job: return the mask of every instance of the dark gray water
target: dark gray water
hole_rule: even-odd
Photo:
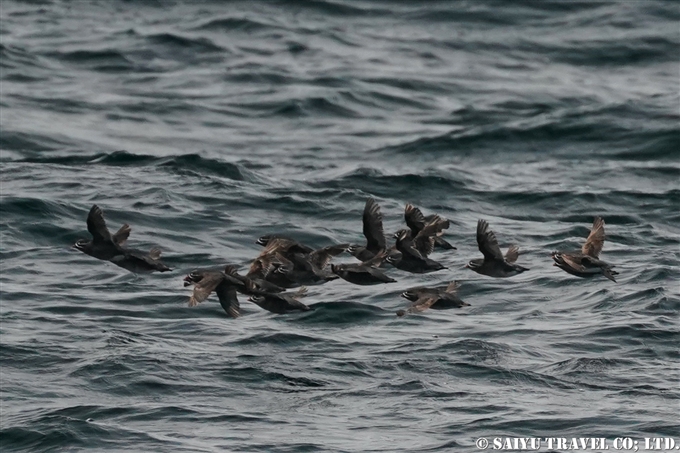
[[[675,2],[435,2],[283,1],[279,2],[1,1],[1,254],[1,451],[110,451],[415,452],[476,451],[474,440],[483,436],[680,438],[678,319],[680,84],[680,7]],[[314,246],[361,241],[361,210],[370,195],[381,204],[387,232],[399,229],[406,201],[451,219],[447,237],[459,250],[432,255],[449,269],[421,276],[387,269],[399,283],[365,288],[338,281],[311,288],[306,302],[316,309],[303,314],[273,315],[242,299],[243,317],[229,320],[214,298],[191,309],[181,279],[191,268],[247,263],[261,250],[253,241],[264,232],[285,232]],[[138,276],[69,248],[76,239],[86,236],[85,216],[94,202],[103,207],[112,230],[127,221],[133,227],[130,243],[139,248],[161,247],[174,272]],[[606,218],[607,240],[601,258],[618,266],[618,281],[574,278],[551,265],[550,251],[580,247],[596,214]],[[474,235],[477,218],[487,218],[503,247],[516,242],[524,252],[519,261],[531,271],[510,279],[492,279],[463,268],[478,255]],[[396,318],[395,311],[408,303],[398,295],[409,286],[455,281],[462,281],[461,296],[471,307]]]

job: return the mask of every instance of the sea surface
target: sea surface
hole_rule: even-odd
[[[672,1],[563,2],[294,0],[263,2],[2,0],[0,5],[1,237],[0,451],[281,452],[474,452],[479,437],[593,437],[634,439],[669,437],[680,441],[680,270],[680,4]],[[363,242],[361,212],[369,196],[381,204],[386,234],[401,229],[407,201],[452,221],[445,238],[458,248],[431,255],[449,269],[419,276],[388,268],[396,283],[362,288],[340,280],[309,288],[309,312],[274,316],[241,297],[242,317],[229,320],[214,297],[192,309],[181,279],[194,268],[238,264],[243,272],[261,249],[254,241],[264,233],[284,233],[312,246]],[[76,239],[88,236],[85,217],[95,202],[104,210],[111,231],[130,223],[130,245],[143,249],[159,246],[172,273],[136,275],[71,248]],[[576,278],[551,265],[551,250],[580,249],[596,214],[605,218],[607,238],[601,258],[617,266],[618,280]],[[464,265],[479,256],[474,231],[480,217],[488,220],[503,249],[516,242],[523,250],[518,262],[531,270],[508,280],[476,275]],[[397,317],[394,313],[408,304],[399,294],[411,286],[441,284],[461,281],[460,297],[472,306]],[[353,262],[345,253],[334,262]]]

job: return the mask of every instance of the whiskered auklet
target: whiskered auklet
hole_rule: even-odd
[[[127,270],[137,273],[158,271],[163,272],[172,270],[160,261],[161,253],[160,248],[154,248],[148,253],[135,249],[131,249],[124,246],[129,236],[131,229],[128,224],[124,224],[115,234],[111,235],[106,225],[103,212],[97,205],[93,205],[88,214],[87,223],[88,230],[92,236],[92,240],[80,239],[74,244],[75,248],[89,255],[99,259],[109,261]]]
[[[442,264],[427,257],[427,254],[432,252],[433,246],[433,236],[439,231],[441,231],[442,226],[449,222],[436,216],[416,235],[415,239],[410,237],[411,233],[409,230],[402,230],[397,237],[396,248],[398,252],[391,253],[387,256],[386,261],[401,270],[414,273],[427,273],[447,268]]]
[[[236,290],[245,286],[243,282],[218,270],[199,269],[193,271],[184,278],[184,286],[194,285],[193,293],[189,301],[189,306],[192,307],[207,299],[213,291],[217,294],[220,304],[229,317],[236,318],[240,316],[240,305],[237,296]]]
[[[279,314],[283,314],[295,311],[307,311],[312,309],[297,299],[307,296],[307,287],[300,287],[295,293],[270,293],[259,290],[250,282],[246,282],[246,290],[250,295],[249,300],[264,309],[273,313]]]
[[[505,256],[502,253],[495,235],[489,228],[488,221],[481,219],[478,221],[476,237],[480,252],[484,255],[484,259],[474,259],[469,262],[466,267],[480,274],[498,278],[504,278],[514,276],[526,271],[530,269],[514,264],[519,255],[519,248],[514,245],[510,246]]]
[[[407,225],[411,232],[411,237],[415,238],[420,231],[424,228],[426,224],[432,221],[438,215],[434,214],[427,216],[423,215],[420,209],[409,203],[407,203],[405,207],[404,217]],[[451,249],[455,250],[456,248],[441,237],[443,234],[443,229],[447,229],[450,225],[446,222],[446,226],[439,231],[438,231],[434,238],[434,246],[438,248],[451,250]]]
[[[599,255],[602,251],[605,239],[604,220],[600,217],[595,217],[591,231],[580,251],[566,252],[556,251],[552,252],[552,257],[554,261],[554,265],[573,275],[581,277],[590,277],[601,274],[612,281],[616,283],[615,276],[619,273],[611,269],[615,266],[600,260]]]
[[[280,254],[275,254],[273,262],[273,272],[265,275],[266,279],[272,278],[276,283],[280,278],[287,279],[290,283],[282,286],[287,287],[305,285],[315,285],[324,283],[338,278],[335,274],[326,269],[318,267],[315,263],[304,256],[300,254],[293,254],[289,259]],[[280,275],[271,275],[272,273]]]
[[[443,309],[458,308],[471,305],[459,299],[457,293],[460,283],[454,281],[445,286],[435,287],[420,287],[412,288],[404,292],[401,296],[413,302],[411,306],[404,310],[397,311],[397,316],[403,316],[408,313],[421,312],[429,308],[436,309]]]
[[[340,264],[339,265],[331,264],[331,270],[341,278],[351,283],[359,285],[370,285],[397,282],[378,268],[386,258],[387,254],[384,250],[369,260],[362,263]]]
[[[368,261],[377,254],[386,249],[386,243],[383,226],[383,218],[380,207],[373,198],[369,198],[366,202],[362,217],[363,227],[363,233],[367,242],[365,246],[353,244],[348,247],[347,251],[362,262]]]
[[[440,217],[435,215],[417,232],[414,236],[412,230],[404,229],[398,231],[395,235],[396,240],[395,245],[396,249],[403,253],[405,248],[409,249],[408,253],[412,253],[413,249],[419,253],[420,257],[424,258],[431,254],[434,250],[436,237],[445,229],[449,227],[449,221]]]

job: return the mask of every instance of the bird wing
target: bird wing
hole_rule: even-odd
[[[429,294],[425,294],[420,297],[406,310],[410,313],[421,312],[426,310],[430,308],[438,299],[438,295]]]
[[[219,299],[220,304],[229,317],[236,318],[240,316],[240,305],[237,296],[236,288],[226,281],[223,281],[214,289]]]
[[[161,257],[162,252],[160,248],[156,247],[154,247],[149,251],[148,256],[153,260],[159,260]]]
[[[222,273],[214,272],[205,274],[204,278],[194,285],[194,289],[189,301],[189,306],[192,307],[207,299],[211,293],[215,290],[218,285],[223,282],[223,278]]]
[[[459,282],[455,281],[453,281],[449,283],[445,290],[446,294],[447,293],[455,294],[460,287],[461,286]]]
[[[111,242],[111,236],[105,222],[103,212],[97,205],[93,205],[87,217],[87,226],[88,230],[93,237],[93,242]]]
[[[248,277],[260,277],[264,278],[265,274],[265,267],[263,263],[263,258],[259,257],[254,259],[246,275]]]
[[[488,222],[486,220],[480,219],[477,226],[477,233],[476,237],[479,249],[486,259],[495,260],[503,260],[504,258],[495,235],[489,228]]]
[[[436,235],[444,229],[448,228],[449,224],[448,220],[443,219],[438,216],[434,216],[418,233],[413,240],[414,246],[420,253],[424,257],[426,257],[432,253],[434,249]]]
[[[373,198],[369,198],[366,203],[363,214],[363,233],[367,240],[367,249],[374,252],[378,250],[385,249],[386,244],[383,227],[383,218],[380,209],[380,207]]]
[[[605,223],[601,217],[596,217],[593,224],[591,231],[585,243],[582,248],[582,253],[594,258],[598,258],[604,244],[605,238],[605,233],[604,229]]]
[[[409,203],[405,207],[404,217],[407,225],[411,231],[413,236],[418,235],[416,234],[425,227],[426,221],[420,209]]]
[[[519,256],[519,247],[515,245],[511,245],[508,249],[505,255],[505,260],[509,263],[515,263]]]
[[[226,265],[223,272],[227,275],[230,275],[237,278],[239,277],[238,271],[238,267],[235,265]]]
[[[349,246],[349,244],[340,244],[325,247],[321,249],[316,250],[309,254],[309,259],[311,263],[320,269],[324,269],[328,264],[331,261],[332,257],[336,256],[344,252]]]
[[[131,228],[127,223],[121,226],[121,227],[112,237],[113,242],[121,246],[125,244],[125,243],[129,237],[131,230]]]
[[[303,286],[299,288],[293,295],[294,298],[297,299],[306,297],[308,295],[308,291],[307,287]]]

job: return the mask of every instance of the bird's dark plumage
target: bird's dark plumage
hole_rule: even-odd
[[[306,288],[302,287],[294,293],[269,293],[259,290],[252,284],[246,282],[246,290],[251,294],[249,300],[264,309],[273,313],[282,314],[297,311],[307,311],[311,308],[298,300],[299,299],[306,296],[307,292]]]
[[[367,261],[362,263],[340,264],[339,265],[331,264],[331,270],[341,278],[351,283],[359,285],[370,285],[397,282],[385,274],[382,270],[378,268],[387,255],[384,251]]]
[[[462,301],[457,295],[457,291],[460,286],[460,283],[454,281],[445,286],[428,288],[422,287],[412,288],[402,293],[402,297],[414,302],[409,308],[397,312],[397,316],[403,316],[408,313],[420,312],[430,308],[435,309],[441,309],[458,308],[470,305]]]
[[[480,274],[498,278],[504,278],[513,276],[529,270],[515,263],[519,255],[519,248],[512,244],[505,255],[503,255],[495,235],[489,228],[487,220],[479,219],[477,226],[477,231],[476,236],[479,250],[484,255],[484,259],[474,259],[470,261],[466,267]]]
[[[554,265],[573,275],[581,277],[591,277],[597,275],[603,275],[611,281],[616,282],[615,277],[618,273],[611,268],[615,267],[599,259],[599,255],[602,251],[605,239],[605,233],[604,229],[605,223],[601,217],[596,217],[589,235],[580,252],[564,252],[556,251],[552,252],[552,257],[554,261]]]
[[[125,247],[126,242],[132,230],[128,224],[124,224],[115,234],[111,235],[106,225],[103,212],[97,205],[93,205],[88,214],[87,221],[87,228],[92,236],[92,240],[80,239],[74,244],[75,248],[89,255],[99,259],[109,261],[125,269],[135,273],[159,271],[163,272],[172,270],[160,261],[161,251],[157,248],[152,249],[149,253]]]

